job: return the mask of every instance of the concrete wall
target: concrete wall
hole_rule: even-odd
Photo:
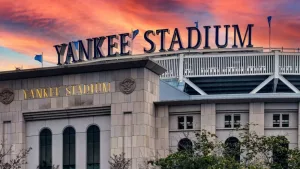
[[[67,119],[51,120],[28,122],[26,124],[26,142],[27,140],[26,148],[33,148],[28,157],[29,164],[28,162],[27,166],[28,169],[32,168],[36,168],[39,164],[39,134],[42,129],[47,128],[51,130],[52,134],[52,163],[63,167],[63,156],[62,158],[63,150],[63,137],[62,133],[65,128],[70,126],[74,128],[76,132],[76,156],[75,154],[76,162],[76,168],[86,169],[86,165],[87,140],[87,136],[86,132],[88,127],[91,125],[97,125],[100,129],[100,168],[109,168],[107,161],[109,160],[110,154],[110,116],[99,116],[95,117],[75,118]]]
[[[300,138],[299,135],[299,103],[265,103],[259,102],[257,103],[229,104],[209,104],[177,106],[169,106],[169,115],[170,123],[169,128],[170,150],[176,151],[178,147],[178,143],[180,139],[188,136],[189,138],[194,139],[194,134],[191,134],[191,132],[184,130],[177,130],[177,123],[178,125],[177,117],[180,115],[191,115],[195,116],[196,107],[201,107],[201,112],[200,123],[200,128],[196,128],[198,131],[204,129],[213,133],[216,133],[218,141],[224,141],[230,137],[235,137],[239,138],[239,134],[243,131],[236,131],[233,129],[224,128],[224,118],[226,114],[241,114],[241,125],[246,125],[249,123],[257,125],[250,125],[250,131],[255,131],[259,135],[264,135],[268,136],[275,135],[281,135],[286,137],[290,142],[290,148],[294,148],[298,146]],[[273,113],[284,113],[290,115],[289,123],[291,127],[285,128],[273,128]],[[196,114],[196,119],[199,119],[198,114]]]
[[[145,68],[140,68],[136,69],[129,69],[110,71],[67,75],[7,81],[0,81],[0,88],[12,88],[15,94],[15,99],[11,104],[7,105],[0,103],[0,138],[7,140],[5,143],[8,145],[12,144],[16,152],[27,147],[26,143],[30,137],[25,136],[32,136],[28,133],[32,130],[26,130],[29,124],[24,121],[23,112],[39,112],[49,110],[62,110],[71,108],[75,108],[111,106],[111,120],[107,119],[110,124],[110,141],[106,140],[103,146],[106,147],[110,154],[118,154],[125,152],[127,158],[132,158],[132,169],[138,168],[139,163],[142,163],[149,158],[153,158],[156,156],[155,145],[155,139],[157,130],[155,128],[155,110],[153,102],[159,100],[159,76]],[[89,84],[100,82],[110,82],[111,89],[109,93],[90,94],[64,97],[57,97],[49,98],[24,100],[23,89],[32,89],[48,87],[54,87],[81,84]],[[131,78],[135,80],[136,84],[135,90],[130,94],[125,94],[120,91],[119,83],[126,78]],[[59,142],[59,133],[63,130],[60,129],[53,138],[57,142]],[[60,164],[58,159],[60,155],[53,157],[53,163],[56,162]],[[36,161],[32,165],[30,159],[28,162],[30,166],[36,165]],[[6,133],[2,133],[4,127],[7,129]],[[31,123],[45,123],[37,121]],[[36,152],[31,154],[36,157]],[[86,158],[83,154],[81,158]],[[31,143],[27,142],[29,146]]]

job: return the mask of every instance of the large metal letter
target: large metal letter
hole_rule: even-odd
[[[231,26],[229,25],[224,25],[225,29],[226,27],[225,39],[225,43],[222,45],[219,44],[219,28],[222,26],[218,25],[215,25],[217,26],[214,26],[216,34],[215,35],[215,43],[218,48],[226,48],[228,43],[228,28]]]
[[[107,36],[108,40],[108,53],[107,57],[113,57],[119,55],[119,52],[115,52],[114,54],[113,49],[114,48],[118,49],[118,43],[113,41],[115,40],[113,39],[119,40],[119,36],[117,35],[109,35],[111,36]]]
[[[151,46],[149,50],[148,51],[145,47],[144,50],[144,52],[147,53],[151,53],[155,51],[156,50],[156,46],[154,42],[150,39],[149,38],[149,34],[152,34],[154,37],[155,35],[154,31],[150,30],[149,30],[147,31],[146,31],[144,35],[144,39],[149,43],[150,43],[150,47]]]
[[[212,27],[208,26],[204,26],[205,30],[205,46],[202,48],[206,49],[210,49],[209,42],[209,29]]]
[[[70,42],[69,43],[67,52],[66,61],[65,59],[65,64],[70,64],[71,58],[72,60],[72,62],[75,63],[79,60],[78,59],[77,55],[76,50],[72,50],[76,48],[75,47],[74,43]]]
[[[58,57],[58,64],[56,65],[62,65],[62,64],[64,61],[64,55],[67,45],[68,44],[62,44],[60,45],[56,45],[54,46],[56,50]]]
[[[131,55],[131,52],[133,51],[129,50],[128,52],[125,52],[126,48],[126,46],[130,47],[131,45],[129,41],[126,41],[126,37],[129,37],[129,33],[123,33],[125,34],[120,34],[120,55],[122,56]]]
[[[201,34],[198,28],[194,27],[187,27],[188,31],[188,48],[186,49],[198,49],[201,44],[202,40]],[[197,33],[197,41],[195,42],[197,42],[193,47],[192,44],[192,39],[193,35],[192,37],[192,32],[194,29]]]
[[[161,34],[161,40],[160,38],[161,42],[160,46],[161,44],[161,47],[159,51],[161,52],[165,52],[166,51],[165,46],[165,33],[167,32],[169,35],[169,29],[159,29],[161,30],[156,30],[156,34],[158,35]]]
[[[175,44],[178,43],[179,44],[179,48],[177,49],[181,50],[184,49],[182,45],[180,34],[178,30],[178,28],[175,28],[174,32],[170,46],[171,47],[167,50],[172,51],[174,51],[174,49],[173,49]],[[177,37],[177,41],[176,39]]]
[[[93,39],[87,39],[87,51],[85,47],[85,46],[82,41],[83,40],[78,41],[79,45],[79,60],[80,62],[85,60],[84,57],[84,55],[87,60],[92,60],[93,56],[92,57],[93,51]]]
[[[234,26],[234,45],[231,47],[236,48],[238,47],[236,43],[236,38],[237,38],[236,34],[238,34],[239,39],[241,47],[244,47],[245,39],[246,41],[247,34],[247,32],[249,36],[248,39],[248,45],[245,47],[253,47],[251,40],[252,40],[252,27],[255,25],[253,24],[248,24],[246,32],[243,41],[242,39],[240,31],[238,25],[232,25],[233,28]]]
[[[103,53],[102,48],[103,43],[106,38],[107,37],[102,37],[98,38],[93,38],[94,44],[94,59],[101,58],[101,57],[105,57]]]

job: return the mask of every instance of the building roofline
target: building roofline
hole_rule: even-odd
[[[42,77],[54,76],[63,75],[74,74],[94,72],[105,71],[117,70],[121,69],[140,68],[146,68],[150,70],[159,75],[163,74],[167,70],[161,66],[147,57],[141,58],[136,58],[134,57],[121,59],[122,57],[120,55],[120,59],[108,60],[104,60],[100,59],[96,62],[84,62],[84,64],[74,64],[64,65],[52,67],[48,67],[32,69],[19,70],[0,72],[0,81],[11,80],[22,79]]]
[[[154,103],[157,105],[189,105],[213,103],[238,103],[259,102],[300,102],[300,94],[292,93],[263,93],[261,94],[236,94],[216,95],[196,96],[190,96],[190,100],[174,100],[158,101]]]

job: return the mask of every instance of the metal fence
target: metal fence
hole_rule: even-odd
[[[158,63],[168,70],[160,77],[164,79],[173,78],[178,78],[180,72],[179,68],[182,67],[183,69],[183,76],[188,77],[200,77],[223,76],[231,76],[254,75],[269,75],[274,73],[276,65],[279,67],[279,73],[285,75],[300,75],[300,53],[293,53],[271,52],[263,52],[259,53],[232,54],[197,54],[181,56],[183,58],[182,63],[180,63],[180,55],[172,56],[166,56],[158,58],[154,58]],[[278,58],[278,62],[274,61]],[[183,64],[182,66],[179,64]]]

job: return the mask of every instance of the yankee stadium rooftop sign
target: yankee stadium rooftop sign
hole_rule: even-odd
[[[112,57],[129,55],[133,54],[131,50],[126,50],[126,47],[131,47],[131,43],[133,42],[128,40],[133,36],[129,33],[124,33],[122,34],[97,37],[86,39],[85,42],[81,40],[78,41],[78,47],[75,46],[74,42],[70,42],[67,44],[64,43],[59,45],[54,46],[56,50],[58,57],[58,65],[67,64],[102,58],[107,57]],[[147,30],[144,34],[144,40],[150,44],[150,48],[144,47],[144,53],[153,53],[156,49],[156,43],[151,39],[155,36],[160,36],[160,45],[159,52],[174,51],[174,45],[178,44],[178,50],[189,49],[198,49],[202,42],[202,38],[201,31],[196,27],[186,27],[188,36],[187,42],[183,43],[178,28],[174,29],[169,48],[165,44],[166,34],[170,34],[170,29],[159,29],[155,31],[151,30]],[[252,42],[252,30],[253,24],[248,24],[246,31],[243,38],[238,25],[224,25],[225,33],[225,39],[222,45],[219,41],[220,30],[221,26],[219,25],[213,26],[215,31],[215,45],[219,48],[226,48],[228,44],[228,31],[231,26],[234,30],[234,37],[233,48],[244,47],[246,40],[247,35],[248,37],[248,43],[245,47],[253,47]],[[203,26],[205,32],[204,39],[205,39],[203,49],[210,49],[209,42],[209,34],[211,30],[211,26]],[[103,49],[107,47],[107,55],[104,54]]]

